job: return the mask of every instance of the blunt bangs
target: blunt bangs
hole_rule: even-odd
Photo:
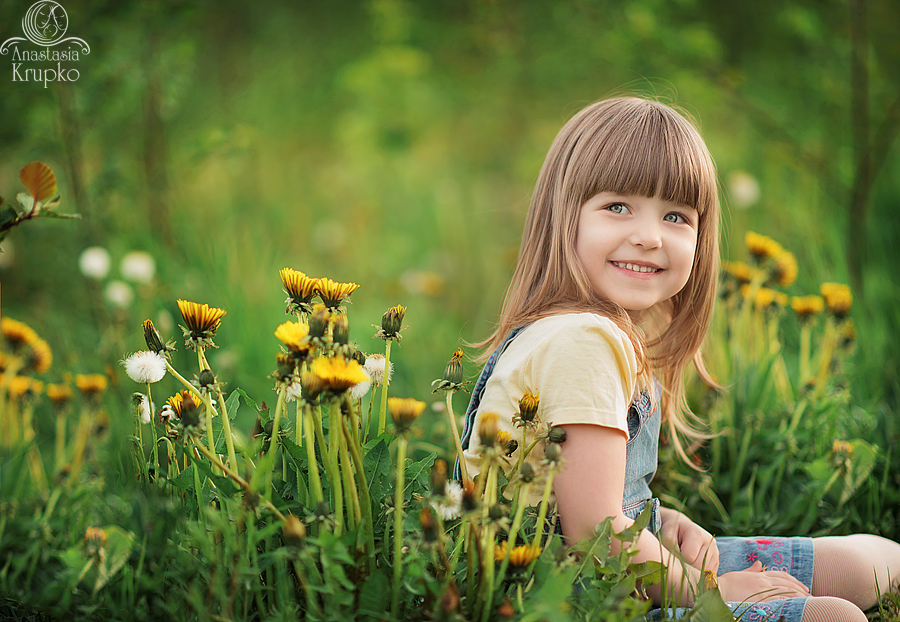
[[[570,178],[581,203],[601,192],[654,197],[677,204],[695,208],[702,217],[716,200],[716,172],[710,154],[695,128],[677,113],[655,102],[635,99],[603,113],[604,123],[592,123],[593,119],[585,119],[584,131],[575,144],[570,162],[575,165]]]

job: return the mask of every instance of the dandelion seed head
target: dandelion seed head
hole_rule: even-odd
[[[120,362],[124,367],[128,376],[135,382],[142,384],[154,383],[159,381],[166,375],[166,359],[159,354],[151,351],[138,351]]]
[[[348,394],[351,400],[354,401],[361,399],[368,393],[372,385],[371,380],[366,380],[358,383],[349,389]]]
[[[130,307],[134,300],[134,293],[130,285],[121,280],[113,280],[104,288],[104,297],[109,303],[118,308],[122,309],[126,309]]]
[[[366,357],[365,370],[371,379],[373,385],[378,386],[382,385],[385,379],[385,364],[386,360],[383,354],[374,354]],[[387,370],[387,381],[390,382],[394,367],[392,362]]]
[[[285,397],[288,402],[297,400],[301,398],[302,394],[301,383],[299,380],[295,380],[288,385],[285,390]]]
[[[144,251],[131,251],[124,256],[120,265],[120,272],[125,279],[133,282],[146,284],[151,282],[155,274],[156,267],[154,258],[148,253]]]
[[[85,249],[78,258],[78,266],[83,275],[94,280],[102,280],[109,274],[111,263],[110,253],[104,248],[97,246]]]
[[[432,501],[432,505],[436,512],[438,512],[444,520],[453,520],[459,517],[462,511],[463,489],[458,481],[450,481],[447,485],[445,495],[436,498]]]

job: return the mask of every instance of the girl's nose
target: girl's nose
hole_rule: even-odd
[[[629,238],[630,243],[636,246],[640,246],[646,249],[655,249],[661,247],[662,243],[661,227],[656,222],[649,219],[641,219],[635,222],[634,228]]]

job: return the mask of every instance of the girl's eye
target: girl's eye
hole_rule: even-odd
[[[673,223],[688,223],[687,219],[682,215],[675,212],[665,214],[664,219],[665,221]]]
[[[606,208],[611,212],[619,214],[623,214],[628,212],[628,208],[623,204],[619,203],[614,204],[610,205]]]

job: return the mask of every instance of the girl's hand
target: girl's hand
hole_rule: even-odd
[[[796,597],[808,597],[812,595],[805,585],[794,577],[784,571],[763,571],[761,561],[756,561],[751,567],[744,570],[727,573],[718,577],[718,584],[723,599],[727,602],[761,602]]]
[[[695,568],[710,570],[716,574],[719,566],[719,553],[717,545],[712,535],[682,514],[673,510],[667,510],[663,515],[663,519],[658,538],[667,549],[679,552],[686,563]]]

